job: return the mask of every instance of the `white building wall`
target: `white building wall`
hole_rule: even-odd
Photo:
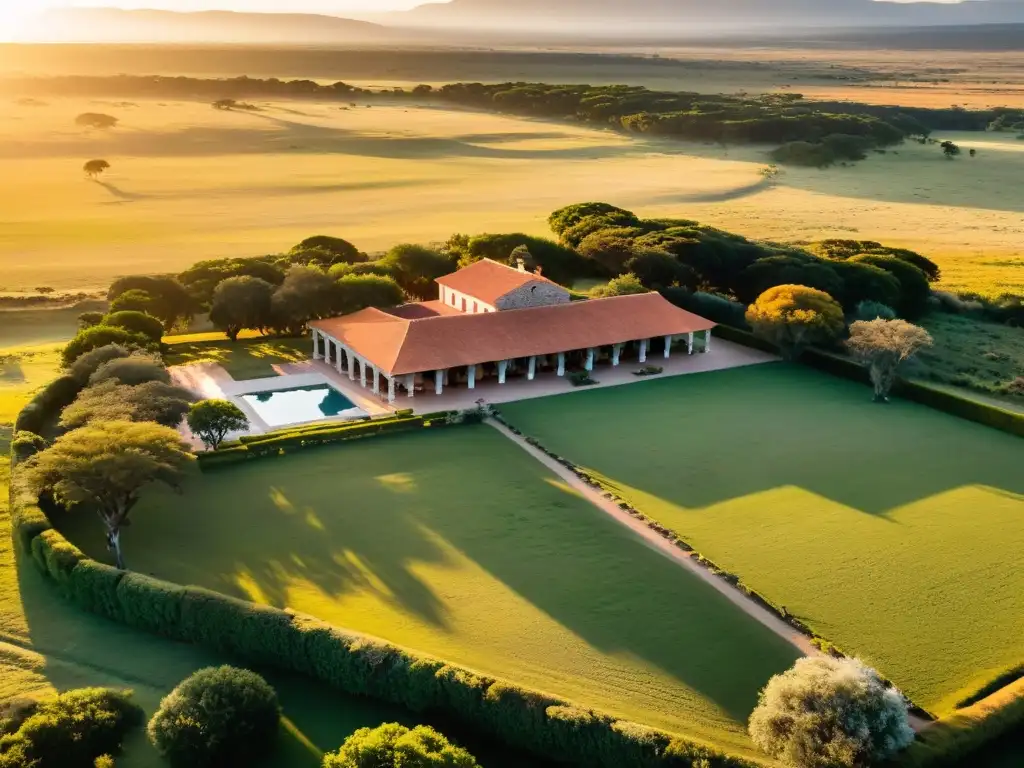
[[[445,304],[468,314],[490,312],[496,311],[496,307],[485,303],[469,295],[446,286],[441,286],[441,301]]]

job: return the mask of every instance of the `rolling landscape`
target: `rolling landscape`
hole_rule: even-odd
[[[1018,768],[1024,764],[1024,630],[1019,557],[1024,537],[1024,50],[1024,1],[730,0],[361,2],[357,0],[154,0],[148,3],[32,1],[0,9],[0,665],[0,768],[320,768]]]

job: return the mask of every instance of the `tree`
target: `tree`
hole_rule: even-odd
[[[977,153],[977,152],[976,148],[970,148],[969,150],[969,154],[972,158],[976,157]]]
[[[101,324],[105,316],[104,312],[94,311],[80,313],[77,318],[79,330]]]
[[[767,290],[747,309],[746,318],[756,335],[775,344],[786,359],[795,359],[807,345],[830,343],[841,335],[845,327],[842,307],[828,294],[819,290],[799,285],[780,285]]]
[[[739,300],[748,303],[752,302],[766,290],[777,285],[800,285],[818,289],[832,296],[839,295],[843,287],[842,282],[830,264],[816,258],[791,255],[778,255],[760,259],[744,269],[735,279],[734,290]]]
[[[281,710],[275,690],[259,675],[251,671],[228,666],[203,668],[184,680],[164,699],[148,725],[148,735],[153,745],[176,768],[219,768],[223,766],[250,766],[266,756],[274,748],[278,735]]]
[[[921,269],[906,261],[895,256],[870,254],[862,254],[851,258],[849,262],[875,266],[888,272],[896,278],[900,285],[900,299],[894,306],[904,317],[913,318],[918,316],[926,310],[931,291],[927,275]]]
[[[208,449],[217,450],[229,432],[246,430],[249,426],[249,420],[235,404],[225,400],[204,400],[191,405],[187,417],[187,422],[192,433],[199,437]]]
[[[164,328],[162,322],[157,318],[147,313],[136,310],[120,310],[107,314],[104,318],[102,324],[109,326],[122,328],[130,332],[145,336],[155,343],[159,343],[163,336]]]
[[[339,293],[338,304],[340,311],[344,314],[355,312],[368,307],[385,308],[403,304],[405,296],[400,286],[393,278],[376,275],[363,275],[349,274],[336,281]]]
[[[902,320],[880,319],[854,322],[850,329],[850,337],[845,344],[853,356],[868,366],[876,402],[888,402],[888,396],[900,365],[911,358],[922,349],[932,345],[933,339],[925,329]]]
[[[275,289],[272,284],[260,278],[247,276],[228,277],[219,283],[214,290],[209,315],[211,323],[226,334],[231,341],[236,341],[240,332],[245,328],[263,331],[273,325],[272,301]]]
[[[107,129],[115,127],[119,122],[117,118],[106,114],[98,113],[82,113],[76,117],[75,124],[81,127],[100,129]]]
[[[961,154],[961,150],[958,145],[951,141],[942,141],[940,145],[945,157],[950,160]]]
[[[626,271],[637,276],[643,286],[650,290],[660,290],[674,286],[684,287],[692,290],[698,283],[696,272],[688,266],[680,263],[674,256],[664,251],[656,249],[637,249],[632,257],[625,264]]]
[[[627,273],[614,278],[605,285],[596,287],[591,291],[591,295],[596,298],[601,298],[626,295],[649,293],[649,291],[641,282],[637,276],[631,273]]]
[[[86,162],[83,167],[83,170],[90,179],[95,179],[111,167],[107,161],[102,159],[95,159]]]
[[[444,736],[432,728],[423,725],[410,729],[397,723],[388,723],[375,728],[361,728],[351,735],[337,752],[325,755],[322,768],[479,768],[478,762],[467,751],[453,744]]]
[[[770,185],[774,186],[778,179],[782,175],[782,171],[775,162],[763,167],[759,171],[759,175]]]
[[[88,384],[91,377],[101,366],[112,360],[129,357],[133,352],[129,349],[117,344],[110,344],[98,347],[80,355],[68,369],[68,373],[83,387]]]
[[[167,276],[158,277],[138,275],[120,278],[113,283],[108,291],[108,299],[112,302],[110,310],[133,309],[146,312],[158,318],[163,322],[166,331],[171,331],[179,322],[190,321],[196,309],[194,300],[176,278]],[[124,306],[120,304],[123,293],[135,290],[143,291],[150,298],[146,306]]]
[[[69,367],[82,355],[92,350],[109,345],[114,344],[130,349],[150,349],[154,345],[148,337],[120,328],[101,324],[79,331],[65,347],[62,353],[62,359],[64,367]]]
[[[294,255],[312,251],[320,251],[328,254],[328,259],[318,259],[317,263],[325,267],[338,263],[347,263],[351,264],[368,261],[366,253],[361,252],[351,243],[341,238],[323,235],[317,235],[303,240],[291,249],[290,254]]]
[[[597,274],[593,263],[570,248],[548,239],[535,237],[521,233],[506,233],[502,234],[484,234],[472,237],[459,258],[458,266],[463,267],[485,258],[516,267],[512,253],[521,246],[525,246],[531,257],[526,260],[529,271],[540,267],[544,275],[555,282],[567,285],[579,278]],[[436,295],[436,289],[431,286],[431,296]],[[449,272],[455,268],[454,264],[448,267]]]
[[[900,692],[886,686],[876,672],[858,660],[824,657],[800,658],[792,669],[772,678],[761,692],[758,705],[750,717],[749,732],[755,744],[772,757],[796,768],[866,768],[894,755],[913,741],[915,735],[909,724],[906,703]]]
[[[88,379],[89,385],[96,385],[111,380],[123,385],[136,386],[153,381],[170,384],[171,378],[161,358],[155,355],[144,353],[134,353],[126,357],[116,357],[105,362],[98,366]]]
[[[80,392],[76,399],[64,409],[61,415],[60,424],[64,429],[75,429],[95,421],[114,421],[154,422],[172,428],[180,425],[195,398],[191,391],[159,381],[150,381],[135,385],[121,384],[115,379],[108,379],[99,383],[92,384]]]
[[[295,335],[303,334],[308,321],[329,317],[338,314],[339,290],[337,284],[330,276],[315,268],[299,266],[294,266],[289,269],[281,286],[276,289],[271,301],[273,324],[277,330]]]
[[[126,291],[112,299],[110,306],[110,312],[133,311],[148,313],[155,306],[156,302],[155,298],[145,290],[134,289]]]
[[[626,270],[625,264],[637,254],[633,242],[635,238],[628,235],[633,230],[612,228],[600,230],[590,234],[581,241],[576,250],[582,256],[597,263],[612,276],[620,274]]]
[[[393,270],[394,277],[403,290],[409,295],[418,299],[430,299],[436,297],[437,291],[434,281],[438,278],[454,271],[455,265],[448,255],[429,247],[413,244],[399,244],[390,249],[381,261]]]
[[[192,457],[176,430],[156,424],[125,421],[98,421],[58,437],[52,445],[35,456],[27,463],[27,476],[36,493],[50,493],[55,501],[72,511],[82,508],[92,509],[98,514],[105,528],[109,547],[114,554],[118,569],[124,569],[120,540],[121,532],[143,489],[156,482],[178,489],[184,477],[183,469]]]

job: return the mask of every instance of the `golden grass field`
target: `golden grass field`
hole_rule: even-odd
[[[547,234],[546,214],[564,204],[597,198],[652,216],[690,217],[753,237],[799,242],[831,237],[874,239],[923,251],[944,266],[946,287],[991,291],[1024,289],[1024,198],[1018,181],[1024,176],[1024,142],[1003,133],[944,136],[979,150],[977,157],[946,161],[937,147],[909,144],[851,167],[787,170],[775,186],[768,186],[757,173],[767,161],[764,148],[714,146],[638,138],[581,127],[451,109],[404,105],[345,108],[335,103],[262,103],[259,113],[219,112],[202,103],[105,101],[56,99],[37,107],[10,99],[0,102],[0,211],[0,291],[101,288],[121,274],[180,270],[200,259],[278,252],[315,233],[345,236],[367,251],[382,250],[400,241],[441,241],[454,232],[513,231]],[[104,132],[77,129],[73,118],[83,111],[105,111],[121,119],[118,128]],[[106,158],[114,167],[99,181],[86,180],[80,167],[92,158]]]

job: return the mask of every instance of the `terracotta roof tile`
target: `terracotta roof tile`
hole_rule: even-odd
[[[517,268],[504,265],[489,259],[482,259],[449,275],[438,278],[436,282],[493,306],[498,299],[514,290],[534,282],[553,282],[533,272],[521,272]]]
[[[344,317],[315,321],[310,325],[339,340],[388,375],[400,375],[609,345],[642,339],[707,330],[713,327],[715,323],[676,307],[655,292],[493,313],[434,316],[410,320],[372,308]]]

